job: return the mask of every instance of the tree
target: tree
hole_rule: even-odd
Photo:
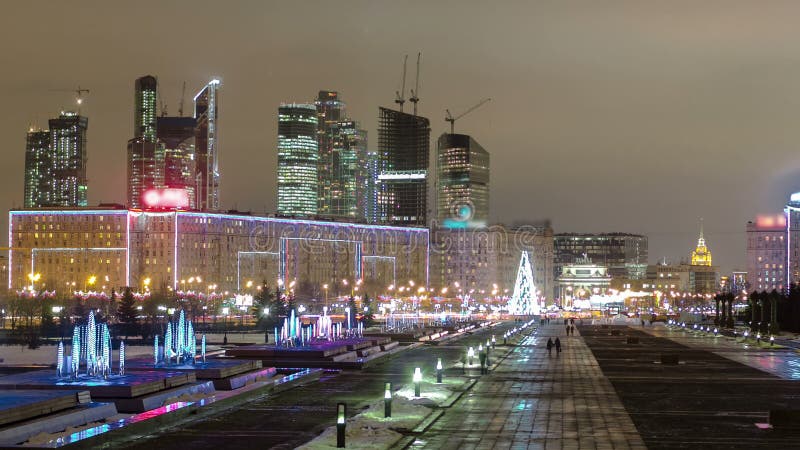
[[[130,287],[126,287],[117,310],[116,316],[118,321],[121,325],[120,329],[121,333],[127,338],[130,334],[137,334],[139,326],[138,321],[138,312],[136,308],[135,299],[131,290]]]
[[[349,298],[348,302],[348,306],[350,311],[350,314],[348,314],[348,329],[352,327],[354,325],[352,321],[355,319],[357,312],[358,314],[357,305],[355,299],[352,295]]]
[[[257,317],[257,325],[260,327],[273,327],[276,322],[274,315],[275,311],[272,310],[274,303],[274,297],[266,281],[263,281],[259,292],[254,296],[254,300],[252,308],[252,312],[255,317]],[[267,310],[270,314],[265,314]]]
[[[373,302],[371,298],[365,292],[362,302],[362,319],[365,328],[374,325],[374,311]]]

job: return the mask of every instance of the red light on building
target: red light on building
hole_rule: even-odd
[[[775,215],[758,215],[756,219],[756,226],[760,229],[786,229],[786,219],[785,215],[781,214],[777,214]]]
[[[166,188],[164,189],[153,189],[146,191],[143,195],[143,202],[148,209],[189,209],[189,197],[188,192],[184,189]]]

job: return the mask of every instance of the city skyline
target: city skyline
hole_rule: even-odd
[[[130,82],[145,73],[158,74],[169,110],[176,111],[182,83],[199,87],[217,75],[225,81],[221,135],[222,208],[274,212],[275,182],[265,175],[276,172],[269,153],[275,137],[273,112],[280,102],[306,98],[321,88],[337,90],[347,97],[349,111],[373,137],[377,133],[376,107],[392,105],[404,54],[423,53],[419,114],[429,118],[434,137],[448,129],[443,110],[462,111],[481,98],[491,96],[492,103],[456,123],[456,133],[469,134],[492,152],[494,176],[490,222],[550,219],[558,232],[631,232],[649,236],[651,261],[682,258],[696,243],[698,218],[704,217],[707,243],[724,271],[745,267],[745,224],[758,214],[780,211],[789,194],[800,189],[797,174],[800,168],[792,152],[800,138],[791,125],[795,115],[789,106],[800,100],[791,88],[800,69],[792,62],[795,50],[782,44],[799,40],[788,22],[797,5],[777,5],[768,11],[740,2],[724,10],[700,4],[674,12],[668,7],[626,8],[621,4],[609,12],[550,5],[509,5],[511,25],[470,34],[465,30],[481,30],[481,17],[492,13],[478,5],[464,5],[465,26],[438,44],[430,38],[447,5],[426,5],[415,12],[413,23],[419,34],[405,35],[410,12],[388,4],[380,12],[368,7],[351,17],[329,5],[319,9],[345,23],[323,49],[311,51],[306,37],[299,44],[272,39],[287,28],[279,19],[297,12],[296,7],[270,5],[248,15],[234,8],[224,11],[240,20],[241,35],[188,48],[189,36],[168,41],[144,37],[148,54],[155,51],[159,58],[128,58],[131,48],[125,32],[108,32],[109,40],[85,39],[82,61],[71,61],[68,55],[55,55],[60,73],[41,69],[30,57],[44,42],[68,31],[86,37],[109,31],[115,17],[143,18],[134,8],[93,8],[92,28],[83,14],[90,6],[52,9],[69,29],[46,17],[37,36],[4,48],[7,62],[19,70],[2,75],[13,114],[0,128],[9,143],[0,199],[6,209],[22,204],[25,131],[64,110],[75,109],[73,91],[78,85],[91,89],[80,112],[93,122],[89,134],[89,204],[125,201],[124,152],[133,113],[130,103]],[[153,27],[189,28],[168,19],[181,15],[207,25],[215,18],[180,5],[169,5],[157,16],[141,20]],[[4,33],[21,33],[29,6],[21,5],[5,16]],[[504,52],[495,52],[501,42],[525,42]],[[755,182],[752,173],[765,173],[771,180]],[[243,65],[240,54],[256,58]],[[309,70],[323,65],[332,71]]]

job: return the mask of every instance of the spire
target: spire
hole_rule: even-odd
[[[698,242],[698,246],[701,247],[705,247],[704,231],[703,226],[703,218],[700,218],[700,232]]]

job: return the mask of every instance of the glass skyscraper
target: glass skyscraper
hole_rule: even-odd
[[[469,135],[444,133],[439,138],[437,148],[437,217],[439,224],[445,227],[467,228],[473,225],[486,225],[489,214],[489,194],[490,154]]]
[[[427,118],[381,107],[379,111],[378,151],[381,167],[376,183],[378,194],[378,222],[404,226],[427,226],[427,190],[430,147],[430,124]]]
[[[78,207],[87,206],[87,179],[86,175],[87,161],[87,140],[88,118],[73,112],[62,112],[59,118],[49,119],[50,139],[50,166],[51,174],[48,179],[44,180],[45,187],[40,198],[40,206],[51,206]]]
[[[50,134],[48,130],[41,131],[32,128],[27,134],[25,160],[24,208],[35,208],[44,205],[47,201],[46,197],[48,192],[47,183],[53,177],[52,166],[52,161],[50,149]]]
[[[316,215],[318,211],[318,163],[319,159],[317,135],[318,129],[318,119],[316,106],[312,104],[301,104],[291,103],[280,105],[278,112],[278,188],[277,210],[279,214],[289,215],[310,216]]]
[[[164,156],[164,187],[182,189],[186,190],[189,200],[189,204],[192,209],[196,208],[195,192],[196,188],[195,173],[195,147],[194,132],[196,124],[194,117],[163,117],[157,117],[157,129],[158,145],[163,148]]]
[[[220,81],[213,78],[194,98],[194,117],[196,121],[195,134],[195,158],[197,175],[196,179],[197,187],[196,191],[197,203],[197,208],[201,210],[219,210],[219,188],[220,182],[219,159],[218,125],[218,92]]]
[[[156,114],[157,92],[157,81],[155,77],[148,75],[135,80],[134,101],[134,138],[128,141],[127,152],[127,172],[128,176],[127,195],[128,206],[132,208],[142,208],[142,195],[148,190],[162,187],[164,182],[164,151],[157,143],[157,125]]]

